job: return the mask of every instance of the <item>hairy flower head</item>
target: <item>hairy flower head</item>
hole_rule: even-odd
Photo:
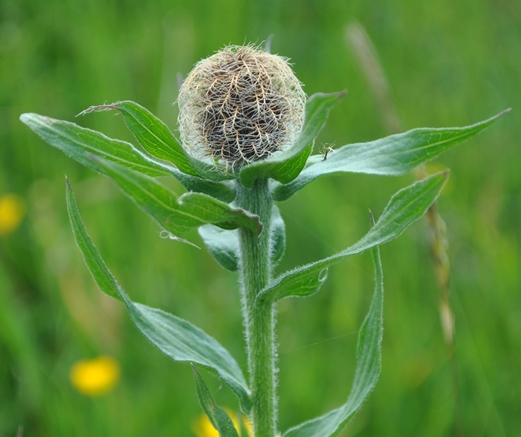
[[[305,96],[300,83],[291,69],[286,59],[249,46],[230,46],[199,62],[190,73],[181,87],[178,99],[179,111],[179,128],[182,143],[189,153],[198,158],[208,156],[228,164],[241,166],[247,163],[267,158],[276,151],[284,150],[294,142],[302,129],[305,110]]]

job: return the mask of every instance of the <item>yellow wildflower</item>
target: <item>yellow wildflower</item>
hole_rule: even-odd
[[[118,362],[113,358],[106,356],[101,356],[90,360],[82,360],[75,363],[72,367],[70,373],[70,379],[74,387],[81,393],[88,396],[100,396],[110,391],[118,381],[120,373],[120,368]]]
[[[0,196],[0,236],[6,235],[14,231],[19,226],[25,210],[23,202],[21,198],[14,194],[9,194]]]
[[[213,426],[207,416],[203,412],[199,417],[194,423],[192,428],[194,432],[197,437],[219,437],[219,433]],[[242,420],[244,427],[247,431],[248,435],[243,437],[249,437],[253,436],[251,425],[247,418],[241,415],[240,419],[238,415],[226,408],[225,409],[233,423],[235,427],[238,431],[239,436],[241,436],[239,420]]]

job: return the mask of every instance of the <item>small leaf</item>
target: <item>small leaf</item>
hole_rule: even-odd
[[[256,179],[267,178],[272,178],[282,183],[288,183],[297,177],[304,167],[309,156],[312,150],[313,142],[324,126],[328,117],[330,110],[344,97],[345,92],[328,94],[318,93],[311,96],[306,105],[306,111],[304,127],[299,137],[294,144],[286,151],[262,161],[256,162],[244,167],[240,174],[241,183],[247,188],[251,188]]]
[[[383,333],[383,298],[384,294],[383,283],[383,276],[378,245],[372,249],[372,254],[375,271],[375,291],[369,312],[360,330],[357,348],[357,365],[352,388],[346,403],[339,408],[319,417],[290,429],[284,433],[282,437],[332,437],[338,435],[343,428],[360,408],[365,399],[375,386],[381,370],[381,345]]]
[[[236,196],[236,192],[230,181],[217,182],[198,177],[192,176],[184,173],[173,167],[169,167],[168,171],[189,191],[193,191],[203,193],[222,201],[226,203],[232,202]]]
[[[259,304],[265,301],[273,302],[286,297],[299,297],[308,296],[318,291],[325,280],[328,267],[349,256],[360,253],[373,247],[384,243],[400,235],[407,227],[420,218],[437,198],[448,176],[448,172],[442,172],[434,175],[399,191],[393,195],[378,221],[365,236],[352,246],[336,254],[324,259],[304,265],[281,275],[270,283],[268,287],[260,292],[257,298]]]
[[[152,217],[159,225],[173,234],[186,232],[188,230],[208,223],[212,223],[229,229],[241,226],[252,230],[258,233],[263,229],[257,217],[239,208],[234,208],[229,205],[202,193],[186,193],[178,198],[172,191],[153,178],[126,169],[108,161],[100,161],[99,164],[107,175],[142,209]]]
[[[168,171],[139,151],[131,144],[123,141],[112,139],[99,132],[81,127],[73,123],[54,119],[36,114],[29,113],[20,115],[20,120],[28,126],[45,141],[63,152],[83,165],[103,174],[103,170],[96,161],[91,160],[92,155],[117,163],[122,166],[150,176],[168,175]]]
[[[276,266],[280,261],[284,255],[286,243],[286,239],[285,224],[283,219],[278,208],[274,204],[271,220],[271,244],[270,242],[271,255],[270,253],[272,266]]]
[[[326,160],[322,155],[309,158],[307,167],[292,182],[285,185],[275,184],[273,192],[275,200],[281,201],[285,200],[314,180],[324,175],[344,173],[359,173],[389,175],[403,175],[417,166],[434,158],[449,148],[462,142],[473,136],[491,124],[507,111],[503,112],[489,119],[470,126],[457,128],[420,128],[367,143],[360,143],[343,146],[328,155]]]
[[[179,197],[179,203],[183,211],[200,217],[204,217],[207,223],[212,223],[225,229],[234,229],[241,227],[251,230],[257,234],[260,234],[262,230],[262,225],[258,216],[251,213],[241,208],[235,208],[231,206],[202,193],[186,193]]]
[[[233,230],[224,230],[209,224],[198,228],[198,231],[210,253],[221,266],[230,271],[238,271],[239,254],[239,240],[237,231]]]
[[[107,105],[93,106],[82,112],[80,116],[94,111],[109,110],[118,110],[123,116],[127,126],[139,143],[150,155],[173,164],[182,172],[188,174],[195,176],[200,176],[190,162],[189,158],[184,150],[165,124],[145,108],[134,102],[130,101],[122,101]]]
[[[239,260],[239,237],[236,230],[227,230],[208,224],[198,228],[198,231],[210,253],[221,266],[230,271],[237,271]],[[274,205],[271,221],[271,260],[273,267],[277,264],[283,256],[285,248],[285,225],[278,208]]]
[[[67,181],[67,206],[69,217],[77,244],[92,275],[98,287],[106,294],[124,303],[133,322],[149,341],[165,354],[175,361],[196,363],[215,372],[222,381],[230,387],[240,400],[243,411],[247,413],[251,408],[250,392],[243,374],[235,360],[218,342],[198,328],[186,321],[163,311],[132,302],[116,281],[104,262],[87,232],[80,215],[71,187]]]
[[[126,124],[140,144],[148,153],[155,157],[173,164],[182,172],[194,176],[201,176],[206,179],[217,181],[228,179],[232,179],[233,175],[224,173],[213,166],[207,164],[196,159],[186,152],[164,123],[143,107],[132,101],[122,101],[107,105],[93,106],[82,112],[82,115],[93,111],[108,110],[114,109],[123,114]]]
[[[193,364],[192,368],[196,385],[197,394],[201,407],[207,416],[212,425],[218,432],[220,437],[240,437],[231,419],[226,412],[226,411],[217,405],[208,387]]]

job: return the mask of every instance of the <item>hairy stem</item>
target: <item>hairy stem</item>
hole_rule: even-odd
[[[276,433],[277,412],[276,391],[276,357],[274,337],[275,315],[273,304],[256,305],[255,301],[258,294],[269,282],[271,274],[270,248],[270,230],[272,207],[272,200],[267,180],[257,180],[252,189],[247,189],[238,183],[237,192],[237,205],[259,216],[263,225],[263,230],[259,236],[249,229],[240,229],[240,273],[243,313],[248,356],[248,364],[252,394],[252,418],[255,437],[274,437]]]

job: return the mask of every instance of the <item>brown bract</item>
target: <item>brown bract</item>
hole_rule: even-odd
[[[267,158],[273,153],[291,146],[301,131],[304,119],[306,98],[300,83],[284,58],[249,46],[230,46],[199,62],[190,73],[181,87],[178,99],[179,111],[179,129],[183,146],[194,156],[199,158],[209,156],[216,160],[223,160],[232,167]]]

